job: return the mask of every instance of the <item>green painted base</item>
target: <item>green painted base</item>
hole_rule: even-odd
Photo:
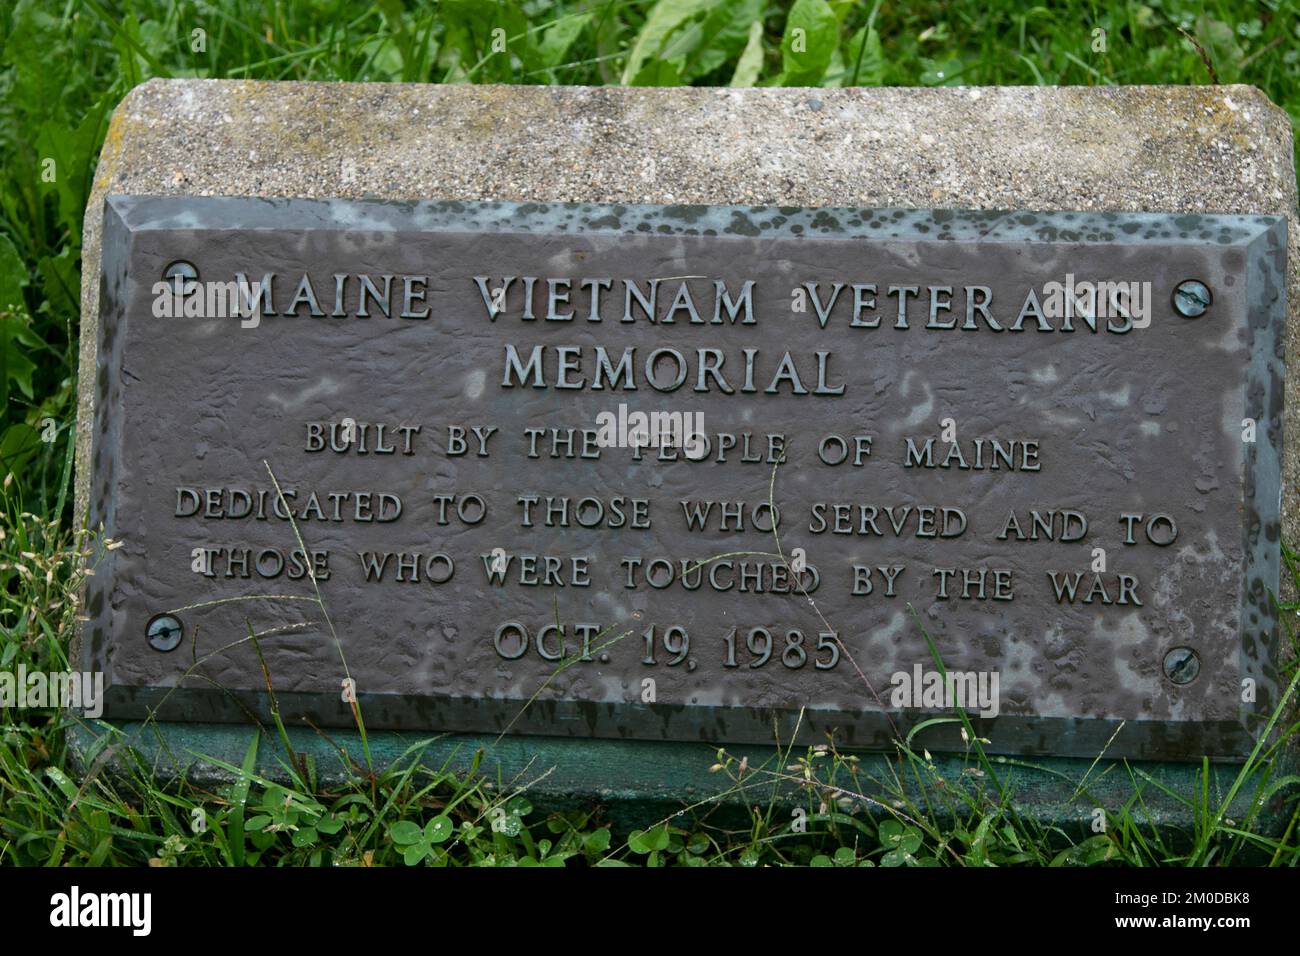
[[[728,746],[732,771],[747,757],[747,770],[738,783],[725,772],[709,772],[717,759],[717,744],[523,736],[495,737],[378,732],[367,735],[371,765],[376,773],[419,756],[423,766],[469,772],[478,756],[478,773],[500,792],[525,787],[533,805],[544,810],[601,803],[617,832],[646,826],[684,811],[708,812],[719,826],[751,806],[808,807],[811,790],[800,786],[802,770],[790,768],[809,752],[805,746],[781,753],[771,746]],[[1037,758],[992,757],[988,773],[976,774],[977,758],[934,754],[932,770],[895,754],[857,753],[857,789],[845,769],[834,781],[847,797],[866,796],[862,809],[880,815],[901,785],[911,801],[940,822],[967,805],[954,788],[1012,808],[1019,816],[1068,832],[1088,832],[1100,807],[1113,824],[1125,810],[1140,825],[1157,828],[1176,840],[1180,831],[1189,833],[1205,805],[1213,815],[1232,791],[1242,765]],[[207,790],[234,782],[255,731],[226,724],[134,723],[85,722],[69,735],[79,770],[124,776],[146,766],[160,782],[183,779]],[[309,759],[320,787],[336,786],[365,774],[366,759],[360,733],[288,729],[292,748]],[[1224,816],[1238,824],[1252,818],[1251,832],[1277,835],[1287,823],[1287,789],[1272,797],[1267,806],[1252,808],[1260,783],[1255,774],[1238,788]],[[261,731],[255,775],[284,784],[289,778],[287,754],[277,733]],[[1292,770],[1275,766],[1269,777],[1277,780]],[[824,778],[830,759],[814,761]]]

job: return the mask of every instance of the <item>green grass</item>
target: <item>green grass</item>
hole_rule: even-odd
[[[70,526],[82,216],[108,116],[129,88],[154,76],[377,81],[674,85],[883,85],[1251,83],[1300,118],[1300,19],[1295,1],[1020,4],[1019,0],[896,3],[736,0],[400,3],[318,2],[21,2],[0,9],[0,469],[7,476],[0,500],[0,668],[63,669],[74,621],[81,538]],[[952,770],[901,740],[888,773],[868,773],[829,743],[752,767],[719,750],[715,772],[753,808],[734,821],[709,804],[622,839],[596,811],[535,812],[526,792],[433,764],[418,750],[379,776],[358,768],[349,782],[325,792],[282,735],[267,735],[255,746],[277,748],[284,784],[256,776],[252,761],[230,769],[238,783],[214,793],[159,783],[127,747],[121,754],[132,770],[124,780],[96,772],[82,785],[68,766],[66,717],[55,711],[0,711],[0,860],[7,864],[400,864],[610,863],[891,865],[1088,864],[1300,863],[1295,815],[1280,838],[1252,833],[1252,819],[1230,820],[1208,787],[1177,796],[1194,822],[1178,842],[1144,822],[1141,774],[1133,771],[1134,799],[1110,812],[1105,835],[1056,831],[1020,818],[998,781],[1003,766],[982,754],[978,740]],[[1264,751],[1235,784],[1260,802],[1283,786]],[[779,793],[796,795],[804,811],[800,833]],[[792,49],[795,27],[805,31],[807,50]]]

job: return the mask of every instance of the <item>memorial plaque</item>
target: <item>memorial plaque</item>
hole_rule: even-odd
[[[269,679],[285,719],[351,727],[353,690],[369,728],[764,743],[798,725],[801,739],[874,749],[960,703],[995,752],[1173,758],[1244,756],[1276,702],[1285,229],[1282,217],[673,206],[376,202],[132,196],[105,202],[90,517],[117,544],[99,556],[88,590],[82,666],[106,671],[108,716],[234,722],[267,710]],[[961,742],[952,724],[927,739]]]

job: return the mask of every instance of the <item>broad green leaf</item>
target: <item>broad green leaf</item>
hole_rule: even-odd
[[[454,824],[448,815],[442,814],[429,821],[424,830],[424,838],[431,844],[437,844],[446,841],[454,831]]]
[[[673,65],[679,74],[685,77],[689,75],[687,64],[693,53],[702,44],[703,36],[700,22],[696,21],[683,26],[672,34],[661,49],[656,59]]]
[[[402,80],[404,64],[400,49],[390,36],[379,36],[369,38],[360,44],[358,52],[363,57],[366,64],[365,76],[370,80],[378,82],[387,81],[393,82]]]
[[[400,821],[389,827],[389,836],[396,843],[400,845],[409,845],[417,843],[423,839],[423,832],[418,825],[410,821]]]
[[[690,78],[696,78],[713,72],[747,46],[754,27],[759,26],[760,34],[766,0],[728,0],[715,6],[699,24],[700,42],[688,63],[685,73]]]
[[[1234,82],[1239,71],[1237,66],[1244,57],[1244,52],[1238,43],[1233,26],[1204,13],[1198,16],[1195,25],[1195,35],[1205,49],[1207,55],[1214,66],[1221,82],[1228,83]]]
[[[563,63],[568,52],[573,43],[592,19],[593,13],[592,12],[561,16],[544,31],[539,46],[539,54],[542,64],[547,68],[553,68]]]
[[[46,256],[41,258],[37,265],[48,311],[61,326],[65,321],[72,322],[79,313],[80,278],[78,257],[74,255],[70,247],[65,247],[58,256]],[[34,347],[43,344],[34,335],[30,335],[30,340],[24,343]]]
[[[649,830],[643,831],[633,831],[629,836],[628,845],[635,853],[646,854],[665,849],[670,841],[667,826],[662,824]]]
[[[68,69],[74,57],[68,46],[61,18],[47,11],[51,5],[37,0],[20,0],[4,18],[9,21],[6,25],[10,32],[4,43],[4,64],[12,67],[12,103],[29,104],[51,111],[67,91]],[[43,55],[32,55],[36,51],[42,51]]]
[[[601,853],[609,848],[611,835],[609,828],[603,828],[594,831],[586,835],[584,842],[584,847],[587,853]]]
[[[17,250],[7,236],[0,234],[0,311],[7,311],[12,308],[26,311],[22,288],[28,280],[28,273],[25,265]]]
[[[757,82],[763,66],[763,24],[759,21],[751,25],[746,45],[738,61],[730,83],[730,87],[751,87]]]
[[[1112,859],[1116,853],[1114,842],[1103,833],[1087,838],[1079,844],[1060,852],[1051,862],[1050,866],[1090,866]]]
[[[42,195],[54,194],[57,198],[58,218],[70,241],[70,248],[79,251],[84,204],[89,192],[98,149],[110,110],[117,100],[112,92],[100,97],[74,125],[51,119],[42,123],[35,142],[39,163],[36,169],[36,184]]]
[[[343,818],[337,814],[331,814],[317,822],[316,828],[322,833],[328,835],[337,834],[343,827],[345,822]]]
[[[516,812],[512,812],[496,813],[492,818],[492,827],[494,831],[509,837],[517,837],[524,828],[520,817]]]
[[[403,857],[404,863],[408,866],[414,866],[419,864],[423,859],[429,849],[427,844],[419,843],[407,847],[403,852]]]
[[[784,84],[788,86],[818,85],[828,66],[837,47],[839,25],[834,13],[825,0],[796,0],[787,17],[785,33],[782,42]]]
[[[0,375],[3,379],[0,389],[0,393],[7,403],[10,382],[16,384],[21,392],[29,399],[34,397],[33,375],[36,371],[36,365],[21,350],[18,343],[30,335],[28,320],[24,313],[0,313],[0,321],[4,327],[0,331]]]
[[[623,85],[632,85],[645,64],[660,51],[669,35],[681,25],[699,13],[717,4],[719,0],[659,0],[647,17],[629,54],[621,80]]]
[[[644,65],[629,85],[640,87],[669,87],[682,85],[683,80],[678,64],[672,61],[661,59],[654,59]]]
[[[873,27],[869,30],[864,26],[854,36],[850,42],[844,58],[845,73],[842,86],[880,86],[884,80],[884,58],[879,34]]]

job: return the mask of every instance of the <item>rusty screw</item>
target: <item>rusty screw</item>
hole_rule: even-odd
[[[1198,318],[1207,312],[1213,301],[1213,297],[1208,285],[1198,280],[1191,279],[1181,282],[1175,289],[1172,298],[1173,307],[1182,317],[1191,319]]]
[[[160,652],[167,652],[175,649],[180,644],[183,634],[183,626],[180,620],[173,615],[161,614],[153,617],[147,625],[147,638],[151,647]]]
[[[1182,685],[1190,683],[1198,676],[1200,668],[1200,659],[1196,652],[1188,647],[1176,647],[1167,652],[1163,661],[1163,669],[1166,677],[1175,684]]]

